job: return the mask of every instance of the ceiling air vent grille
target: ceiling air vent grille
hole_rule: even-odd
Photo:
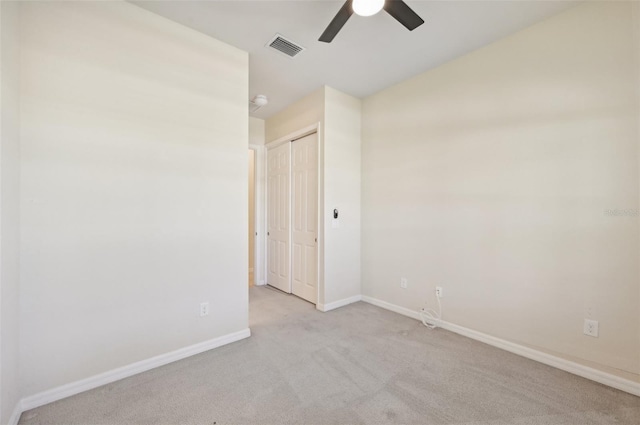
[[[276,34],[273,39],[266,45],[292,58],[300,53],[306,49],[292,41],[287,39],[280,34]]]

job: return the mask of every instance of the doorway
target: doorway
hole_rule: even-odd
[[[256,151],[250,148],[248,151],[248,285],[252,287],[255,283],[255,262],[256,224],[255,203],[256,195]]]
[[[267,154],[267,283],[287,293],[291,293],[312,303],[317,303],[318,296],[318,133],[312,133],[300,138],[270,147]]]

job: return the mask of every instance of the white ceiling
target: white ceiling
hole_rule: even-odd
[[[357,97],[363,98],[412,76],[451,60],[533,24],[577,4],[576,2],[552,1],[447,1],[405,0],[407,4],[425,20],[424,24],[411,33],[385,12],[366,18],[353,15],[330,45],[317,40],[344,1],[271,1],[267,0],[253,1],[181,1],[133,1],[139,6],[249,52],[250,56],[250,97],[263,93],[269,97],[269,104],[250,115],[265,119],[324,84]],[[264,46],[277,32],[305,47],[305,51],[292,59]]]

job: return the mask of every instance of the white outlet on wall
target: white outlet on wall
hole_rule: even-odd
[[[201,317],[208,316],[209,314],[209,302],[204,302],[200,304],[200,315]]]
[[[599,322],[595,320],[585,319],[584,322],[584,326],[583,333],[586,335],[594,337],[598,337],[599,327]]]
[[[400,287],[404,289],[406,289],[408,285],[408,282],[406,278],[401,278],[400,281]]]
[[[438,286],[437,288],[436,286],[436,295],[438,298],[442,298],[443,296],[443,288]]]

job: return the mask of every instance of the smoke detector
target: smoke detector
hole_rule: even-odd
[[[268,104],[268,99],[266,95],[258,94],[249,102],[255,107],[252,112],[256,111],[262,107]]]

